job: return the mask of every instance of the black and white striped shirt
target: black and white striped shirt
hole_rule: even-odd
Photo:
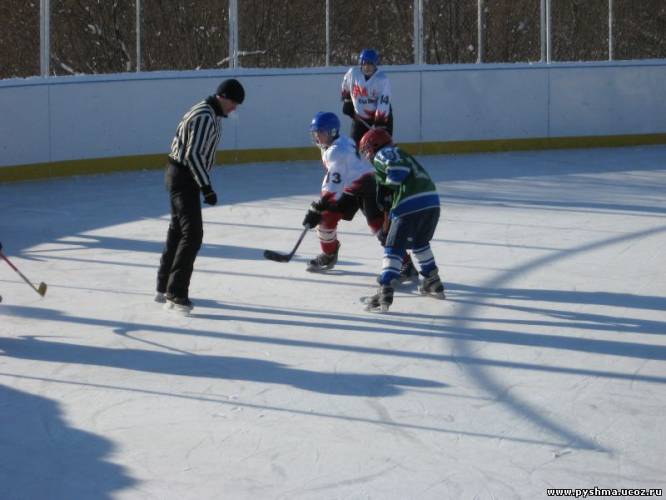
[[[169,157],[180,164],[188,167],[199,187],[211,186],[209,172],[214,164],[217,147],[220,139],[220,119],[216,114],[214,107],[209,98],[193,106],[184,116],[177,128],[176,134],[172,142]]]

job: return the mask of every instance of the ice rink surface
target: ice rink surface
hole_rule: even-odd
[[[319,251],[315,232],[308,234],[292,263],[265,261],[264,248],[288,252],[296,241],[308,203],[317,197],[323,171],[318,162],[228,166],[214,170],[213,182],[222,204],[204,210],[205,242],[197,260],[190,293],[196,307],[189,319],[164,310],[152,301],[156,271],[168,224],[168,201],[160,170],[0,185],[0,240],[8,257],[32,280],[49,284],[43,299],[0,261],[0,470],[0,500],[195,499],[546,499],[548,488],[665,488],[666,479],[666,146],[649,147],[420,157],[438,184],[444,210],[432,246],[448,290],[445,302],[419,296],[414,285],[401,287],[388,315],[365,313],[358,298],[374,292],[382,251],[361,217],[340,224],[341,251],[339,265],[327,275],[306,273],[305,262]]]

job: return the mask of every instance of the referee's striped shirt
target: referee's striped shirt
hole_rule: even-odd
[[[176,162],[189,168],[199,187],[210,186],[209,172],[214,164],[216,150],[220,139],[220,121],[208,99],[193,106],[184,116],[177,128],[176,134],[172,142],[169,157]]]

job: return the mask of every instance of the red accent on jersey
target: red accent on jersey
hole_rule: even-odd
[[[366,88],[361,86],[357,83],[354,83],[352,91],[352,95],[355,97],[361,96],[366,97],[368,96],[368,92]]]
[[[374,173],[370,172],[365,174],[357,179],[344,189],[344,192],[354,196],[358,196],[362,190],[366,182],[367,178],[371,176],[374,177]]]
[[[331,205],[335,205],[336,202],[335,197],[335,193],[332,193],[324,190],[322,191],[321,192],[321,198]]]
[[[375,116],[374,121],[375,125],[383,125],[387,123],[387,114],[383,113],[378,110],[375,112]]]

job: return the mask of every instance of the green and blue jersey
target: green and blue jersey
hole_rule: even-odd
[[[426,171],[412,156],[396,146],[390,146],[382,149],[375,155],[373,163],[375,170],[375,177],[378,185],[390,190],[393,194],[390,212],[391,217],[398,217],[412,213],[440,206],[439,197],[435,185]]]

